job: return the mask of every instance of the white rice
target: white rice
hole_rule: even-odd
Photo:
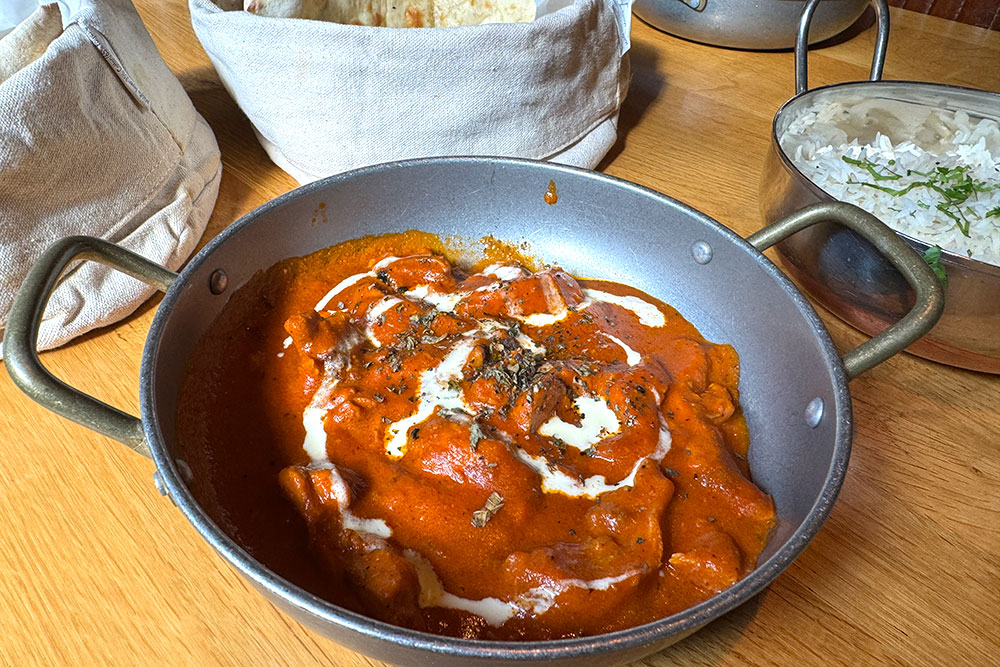
[[[967,113],[938,110],[913,113],[914,105],[885,109],[893,103],[882,99],[879,105],[835,101],[821,102],[795,117],[781,136],[781,147],[800,171],[831,196],[860,206],[896,230],[947,250],[1000,266],[1000,215],[986,216],[1000,207],[1000,124],[988,118],[971,121]],[[974,193],[958,207],[945,207],[960,218],[958,222],[936,208],[946,198],[928,186],[917,186],[902,195],[885,192],[870,185],[902,190],[912,183],[928,181],[928,177],[913,172],[933,173],[939,168],[967,167],[966,176],[992,190]],[[900,177],[878,181],[866,168],[846,162],[843,158],[873,163],[876,174]],[[968,224],[968,236],[962,230]]]

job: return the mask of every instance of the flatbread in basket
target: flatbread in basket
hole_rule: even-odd
[[[244,10],[257,15],[278,18],[298,18],[327,21],[341,24],[403,28],[446,27],[478,25],[490,23],[527,22],[535,19],[536,7],[534,0],[244,0]]]

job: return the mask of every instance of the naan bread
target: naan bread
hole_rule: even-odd
[[[291,0],[244,0],[244,10],[258,15],[279,18],[298,18],[371,26],[385,26],[385,0]]]
[[[520,22],[529,22],[534,20],[536,8],[534,0],[456,0],[435,0],[433,9],[434,25],[438,27],[451,27],[489,23]]]
[[[451,27],[506,22],[529,22],[535,19],[535,0],[243,0],[246,11],[259,15],[280,18],[300,18],[358,25],[402,28],[423,27]]]

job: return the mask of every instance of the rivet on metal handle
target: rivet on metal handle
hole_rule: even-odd
[[[802,94],[808,90],[808,65],[807,61],[809,44],[808,37],[812,17],[820,0],[809,0],[803,10],[799,23],[794,53],[795,61],[795,75],[796,95]],[[869,79],[873,81],[879,81],[882,75],[889,35],[889,10],[886,0],[871,0],[871,5],[875,8],[877,29],[876,42]]]
[[[703,265],[707,264],[713,259],[713,250],[710,244],[702,240],[700,240],[693,243],[691,248],[692,256],[697,263]]]
[[[140,420],[79,391],[57,379],[42,366],[36,348],[40,324],[46,306],[60,275],[67,265],[77,259],[94,260],[134,277],[163,291],[167,290],[177,274],[145,258],[106,241],[92,237],[76,236],[59,240],[43,253],[29,271],[17,294],[9,315],[4,338],[5,367],[15,384],[31,398],[50,410],[84,426],[121,442],[142,455],[151,456]]]
[[[856,206],[843,202],[825,202],[806,207],[748,236],[746,240],[761,252],[799,231],[817,223],[834,222],[842,224],[866,239],[900,272],[914,290],[916,297],[914,306],[905,316],[887,329],[844,355],[842,360],[846,376],[850,380],[906,348],[926,333],[936,324],[944,309],[944,291],[935,274],[919,254],[915,251],[892,230],[874,216]]]

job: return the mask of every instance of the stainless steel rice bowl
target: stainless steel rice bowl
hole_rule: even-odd
[[[942,84],[879,80],[888,35],[887,25],[874,59],[872,81],[843,83],[808,90],[806,84],[806,47],[801,36],[796,51],[797,94],[779,109],[773,121],[772,139],[761,181],[761,207],[765,225],[809,204],[837,201],[834,197],[812,181],[795,164],[781,143],[790,125],[820,103],[858,99],[902,102],[929,109],[966,112],[973,118],[990,118],[1000,121],[1000,94]],[[818,225],[785,241],[776,248],[784,266],[818,302],[845,321],[870,335],[882,331],[910,307],[915,297],[900,274],[869,244],[848,229],[832,224]],[[949,365],[1000,374],[1000,267],[943,249],[940,260],[947,276],[945,313],[934,329],[907,351]],[[931,245],[925,241],[900,233],[901,237],[921,256]]]

